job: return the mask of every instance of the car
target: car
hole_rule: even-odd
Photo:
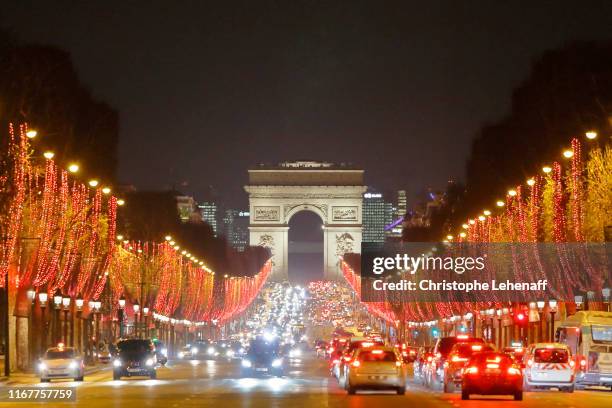
[[[346,389],[349,395],[354,395],[358,389],[394,389],[400,395],[405,394],[406,381],[403,363],[401,357],[393,347],[386,347],[357,348],[354,352],[352,358],[348,366],[348,370],[346,376]]]
[[[381,341],[374,341],[369,339],[359,338],[351,338],[350,342],[347,342],[342,350],[341,355],[339,361],[334,368],[335,372],[334,373],[340,384],[342,386],[346,387],[346,378],[347,366],[353,355],[355,350],[359,348],[367,348],[377,346],[384,346],[384,343]]]
[[[282,357],[279,344],[277,340],[267,340],[261,336],[250,341],[246,354],[241,361],[242,377],[249,377],[255,375],[268,375],[281,376],[284,372],[285,361]]]
[[[121,340],[117,343],[117,353],[113,361],[113,380],[119,380],[123,377],[140,376],[147,376],[152,379],[157,379],[157,362],[155,346],[150,339],[127,339]]]
[[[182,358],[187,358],[199,360],[209,359],[213,359],[217,358],[220,354],[220,348],[214,343],[210,341],[206,340],[203,340],[192,343],[190,346],[190,353]]]
[[[155,351],[157,360],[158,363],[162,365],[162,366],[166,364],[168,360],[168,350],[165,344],[159,340],[155,339],[154,338],[153,343],[155,347]]]
[[[226,340],[218,342],[216,348],[219,352],[219,356],[223,357],[228,359],[239,358],[243,356],[246,350],[239,341],[235,340]]]
[[[499,352],[491,351],[478,353],[472,355],[463,369],[461,388],[461,396],[462,400],[468,400],[472,394],[485,395],[512,395],[514,400],[521,401],[523,398],[523,377],[520,367],[515,363],[511,357],[506,354]]]
[[[570,392],[574,392],[575,384],[575,361],[572,359],[570,350],[567,345],[559,343],[537,343],[529,347],[525,355],[524,382],[524,390],[530,390],[536,388],[545,389],[556,388],[563,391]]]
[[[444,368],[443,376],[442,380],[443,384],[443,391],[446,393],[450,393],[454,392],[456,386],[460,386],[462,381],[463,368],[471,356],[476,353],[495,351],[495,348],[491,345],[479,343],[461,343],[454,344],[449,354],[448,358],[443,366]]]
[[[66,347],[60,342],[57,347],[49,348],[40,360],[38,366],[41,382],[48,382],[52,379],[64,378],[71,378],[75,381],[83,381],[84,377],[84,363],[82,355],[73,347]]]
[[[507,347],[504,348],[503,351],[514,359],[515,363],[519,365],[523,368],[525,367],[524,358],[526,350],[527,349],[521,345],[523,344],[520,343]]]
[[[439,338],[434,347],[432,361],[426,366],[425,377],[425,385],[433,389],[441,389],[443,384],[444,365],[453,346],[458,343],[485,343],[482,338],[472,337],[466,334],[458,334],[460,335]]]

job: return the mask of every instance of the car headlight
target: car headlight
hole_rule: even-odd
[[[246,360],[242,360],[242,366],[248,368],[249,368],[253,365],[252,364],[249,360],[244,359]]]
[[[183,353],[182,351],[178,353],[178,358],[181,359],[184,357],[184,351]]]
[[[121,367],[122,364],[120,360],[119,359],[115,359],[113,362],[113,366],[116,367]]]
[[[79,366],[78,365],[76,361],[71,361],[69,365],[69,368],[74,370],[75,369]]]
[[[42,371],[47,370],[47,366],[46,364],[41,362],[39,365],[39,370]]]
[[[207,349],[207,353],[210,355],[214,354],[215,353],[215,349],[214,347],[210,347]]]
[[[231,357],[232,356],[234,355],[234,351],[232,350],[227,350],[226,355]]]
[[[197,347],[193,347],[191,350],[192,355],[193,354],[197,354],[198,353],[198,349]]]
[[[274,359],[272,363],[272,367],[275,367],[276,368],[281,366],[282,364],[282,359]]]
[[[245,350],[242,346],[239,350],[239,353],[244,353],[245,351]]]
[[[290,356],[293,357],[297,357],[301,356],[301,350],[299,349],[295,349],[290,351]]]
[[[167,348],[163,348],[161,351],[162,355],[164,355],[166,358],[168,354],[168,352]]]
[[[148,366],[153,366],[154,362],[155,361],[151,358],[150,358],[146,360],[145,365]]]

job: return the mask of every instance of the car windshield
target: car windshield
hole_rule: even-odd
[[[251,354],[277,354],[279,349],[278,343],[270,343],[262,341],[254,341],[250,343],[249,352]]]
[[[360,351],[358,359],[363,362],[393,362],[397,361],[395,353],[391,351],[379,350],[369,350],[365,351]]]
[[[48,350],[45,355],[45,359],[67,359],[72,358],[76,355],[75,354],[74,350],[70,349],[66,349],[62,350]]]
[[[147,341],[141,340],[126,340],[118,343],[117,346],[120,352],[146,352],[151,351],[151,343]]]
[[[541,349],[536,349],[534,353],[534,362],[539,363],[568,363],[569,354],[567,350],[562,348],[543,348]]]

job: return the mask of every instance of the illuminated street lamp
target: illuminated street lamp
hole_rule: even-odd
[[[606,310],[609,311],[610,307],[610,300],[611,290],[609,286],[607,286],[602,289],[602,294],[604,301],[606,304]]]
[[[119,332],[119,338],[123,338],[123,331],[124,311],[126,301],[125,297],[123,295],[119,298],[118,302],[119,306],[118,312]]]
[[[587,139],[592,140],[596,138],[597,138],[598,135],[597,132],[593,131],[588,131],[585,133],[585,137],[586,135]]]
[[[79,170],[79,165],[75,163],[73,163],[68,166],[68,171],[72,173],[77,173]]]
[[[142,319],[144,322],[144,335],[146,339],[148,336],[148,320],[149,308],[145,306],[142,311],[144,316],[144,318]]]
[[[578,310],[582,309],[583,303],[583,296],[581,295],[575,295],[574,298],[575,303]]]
[[[35,138],[37,135],[37,131],[32,129],[33,130],[29,130],[26,132],[26,136],[31,139]]]
[[[42,323],[41,332],[41,343],[40,348],[41,346],[40,355],[46,350],[47,341],[46,343],[47,335],[47,329],[46,325],[45,312],[48,299],[48,295],[45,290],[41,290],[38,294],[38,298],[41,309],[41,319]]]
[[[54,152],[50,151],[45,151],[43,154],[44,157],[49,160],[53,159],[54,155]]]
[[[550,336],[549,340],[550,342],[554,341],[554,317],[557,310],[557,300],[553,299],[550,299],[548,303],[550,310],[551,319],[550,322],[551,327],[550,332]]]

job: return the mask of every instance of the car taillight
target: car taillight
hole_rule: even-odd
[[[361,364],[359,360],[356,360],[352,362],[352,366],[355,367],[359,367]]]
[[[491,369],[497,369],[499,368],[499,364],[495,363],[488,363],[487,365],[486,363],[486,368]]]
[[[331,347],[327,350],[331,353],[334,351],[334,347]]]
[[[530,367],[534,366],[533,365],[533,359],[529,359],[527,362],[527,366]]]
[[[574,360],[570,360],[569,364],[570,366],[570,368],[574,368],[575,366],[575,362]]]
[[[427,362],[431,362],[433,358],[432,356],[428,356],[427,358]]]
[[[511,375],[520,375],[521,373],[522,372],[518,369],[514,367],[509,367],[508,370],[508,374]]]
[[[587,365],[587,363],[586,359],[581,359],[580,361],[580,365],[581,369],[585,369]]]
[[[478,372],[478,368],[476,366],[473,366],[469,367],[465,370],[466,374],[477,374]]]

